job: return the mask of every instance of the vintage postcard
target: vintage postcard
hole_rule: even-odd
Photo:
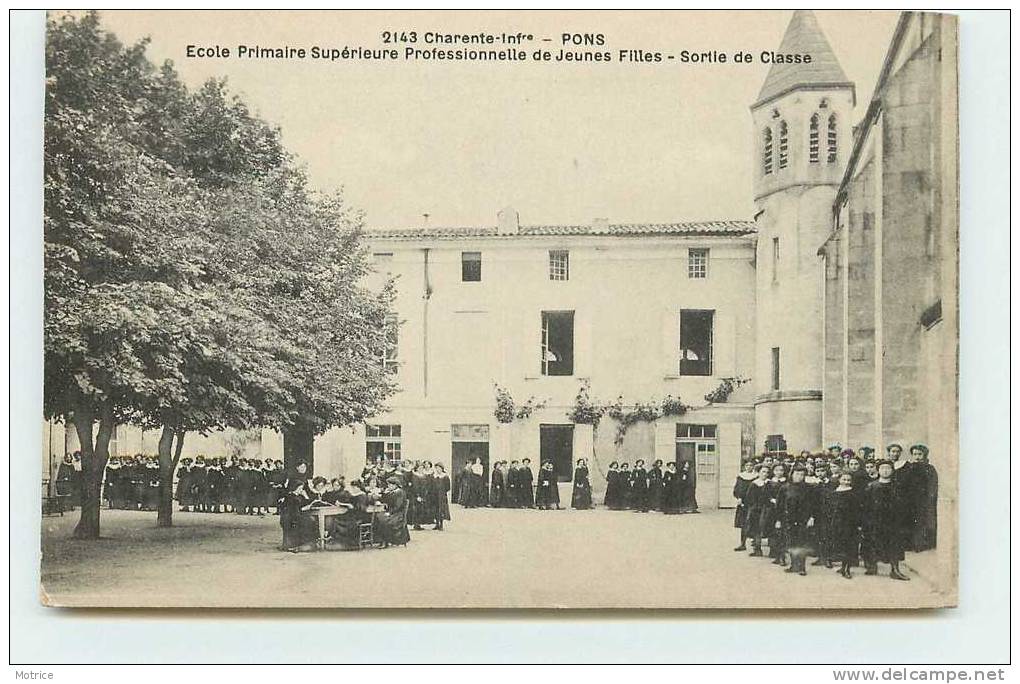
[[[45,380],[42,449],[41,601],[50,607],[112,607],[900,609],[954,607],[958,596],[958,30],[955,16],[922,12],[796,11],[669,12],[341,12],[73,11],[47,15],[45,99]]]

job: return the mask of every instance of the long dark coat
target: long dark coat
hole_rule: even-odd
[[[532,508],[535,506],[534,476],[530,468],[522,466],[520,470],[519,490],[520,502],[523,507]]]
[[[897,477],[897,483],[901,490],[904,501],[904,533],[906,546],[916,552],[935,548],[937,539],[937,517],[938,477],[936,469],[929,463],[922,462],[905,465]]]
[[[571,507],[575,509],[584,510],[592,508],[592,494],[588,468],[582,466],[574,469],[572,497],[571,498]]]
[[[648,505],[647,501],[649,484],[647,470],[642,467],[636,467],[631,471],[630,480],[630,504],[633,509],[644,511],[648,510]]]
[[[447,494],[451,488],[450,478],[444,474],[439,476],[433,476],[430,483],[430,496],[431,510],[436,521],[451,519],[449,504],[447,498]]]
[[[410,535],[407,529],[407,516],[408,502],[405,493],[400,488],[384,492],[380,499],[382,503],[386,505],[387,511],[376,514],[376,528],[377,540],[393,545],[406,545],[410,540]]]
[[[883,482],[876,480],[867,486],[864,496],[862,554],[867,564],[873,564],[878,561],[891,562],[898,562],[904,559],[902,528],[903,507],[897,484],[893,481]]]
[[[768,503],[768,488],[767,483],[760,485],[755,481],[751,481],[743,494],[743,499],[746,510],[744,529],[746,536],[750,538],[769,537],[769,530],[762,527],[763,512]]]
[[[754,473],[750,478],[744,473],[739,473],[736,478],[732,494],[734,498],[738,501],[735,511],[734,518],[734,528],[742,529],[746,526],[747,512],[747,506],[745,499],[748,488],[755,478]]]
[[[858,561],[861,541],[860,532],[861,514],[860,499],[853,490],[834,490],[828,496],[828,503],[824,512],[826,524],[825,549],[826,557],[856,565]]]
[[[680,512],[682,495],[680,483],[679,473],[674,471],[666,470],[663,475],[663,498],[662,509],[665,514],[676,514]]]
[[[556,473],[551,470],[543,469],[539,472],[535,497],[535,504],[540,507],[557,506],[560,502],[558,487],[558,479]]]
[[[652,467],[648,472],[647,508],[650,510],[661,510],[663,506],[663,470],[659,467]]]
[[[493,507],[502,507],[505,505],[506,493],[505,487],[506,483],[505,475],[503,470],[497,468],[492,470],[491,479],[489,505]]]

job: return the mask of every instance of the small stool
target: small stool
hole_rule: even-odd
[[[360,550],[366,547],[370,547],[374,545],[373,523],[359,523],[358,528],[358,549]]]

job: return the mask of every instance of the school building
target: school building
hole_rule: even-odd
[[[465,459],[553,461],[568,500],[572,464],[587,457],[598,493],[609,461],[691,460],[696,467],[697,499],[702,508],[733,505],[732,484],[742,458],[765,450],[817,450],[831,443],[879,448],[889,441],[928,442],[937,468],[956,461],[956,385],[954,369],[957,340],[955,18],[904,12],[864,122],[852,122],[857,93],[810,11],[796,11],[778,51],[813,55],[811,64],[773,64],[750,110],[756,215],[708,222],[622,223],[599,217],[584,225],[543,225],[507,206],[488,225],[367,231],[377,281],[396,278],[399,330],[383,363],[395,374],[402,389],[370,424],[332,430],[315,440],[315,471],[356,476],[369,458],[429,460],[460,469]],[[671,396],[691,407],[684,413],[631,424],[621,438],[615,421],[604,417],[597,430],[567,418],[583,383],[599,401],[619,400],[626,410]],[[266,431],[187,438],[185,454],[282,456],[281,436]],[[519,406],[531,398],[541,405],[531,415],[505,424],[495,420],[495,385],[507,390]],[[157,435],[122,426],[112,447],[121,453],[154,452]],[[43,459],[74,449],[74,434],[49,425]],[[723,400],[705,401],[727,379],[744,380]]]

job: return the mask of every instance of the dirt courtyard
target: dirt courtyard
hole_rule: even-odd
[[[69,538],[79,513],[43,517],[41,599],[50,605],[109,607],[393,607],[630,608],[768,607],[793,601],[801,607],[847,608],[934,607],[947,603],[925,572],[924,554],[909,554],[905,564],[912,582],[894,582],[887,577],[888,566],[880,566],[880,576],[865,577],[860,567],[850,581],[833,571],[811,566],[807,578],[785,573],[767,561],[732,550],[737,540],[730,510],[675,516],[608,511],[465,509],[453,505],[453,520],[444,531],[413,531],[408,547],[356,552],[289,553],[280,551],[280,518],[175,512],[173,529],[156,529],[154,512],[102,511],[102,540],[86,542]]]

